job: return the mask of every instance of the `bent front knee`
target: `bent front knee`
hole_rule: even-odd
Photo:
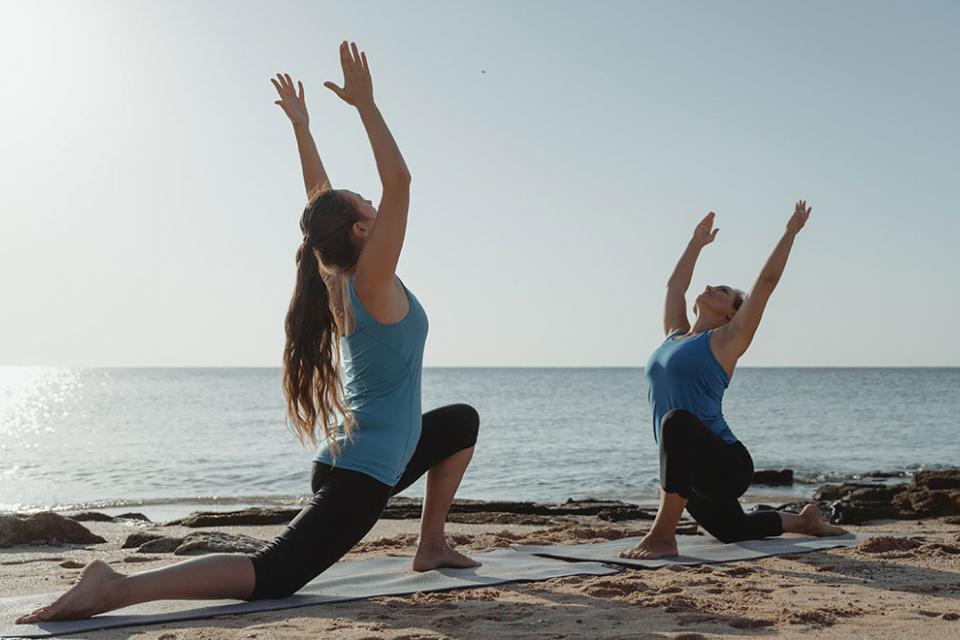
[[[661,420],[661,426],[660,441],[663,446],[670,446],[679,440],[685,440],[695,427],[698,420],[696,416],[687,410],[679,409],[675,409],[666,413]]]
[[[468,404],[458,404],[456,406],[458,413],[458,418],[457,422],[461,448],[464,449],[474,447],[477,441],[479,432],[480,418],[479,414],[475,408]]]

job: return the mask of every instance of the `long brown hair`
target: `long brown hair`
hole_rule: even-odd
[[[302,215],[300,223],[303,241],[296,253],[297,279],[285,320],[286,341],[283,356],[283,382],[289,422],[301,443],[316,445],[318,423],[323,436],[334,456],[338,449],[335,426],[338,417],[342,417],[344,433],[349,438],[355,424],[345,401],[341,382],[339,338],[345,333],[342,321],[332,307],[326,278],[339,277],[339,272],[353,268],[359,256],[359,247],[352,241],[351,228],[359,218],[352,202],[340,192],[329,190],[312,197]]]

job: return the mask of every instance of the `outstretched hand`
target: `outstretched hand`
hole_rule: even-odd
[[[365,53],[358,50],[356,43],[348,43],[344,40],[340,46],[341,63],[344,75],[343,88],[332,82],[325,82],[324,86],[330,89],[348,104],[357,108],[373,103],[373,94],[372,81]]]
[[[716,238],[719,228],[713,228],[713,223],[715,216],[715,212],[709,212],[696,227],[691,241],[696,244],[702,247],[710,243]]]
[[[799,232],[803,228],[807,221],[812,210],[812,207],[808,207],[805,200],[799,200],[795,206],[795,210],[786,226],[787,230],[795,234]]]
[[[275,86],[280,99],[274,102],[281,107],[291,121],[294,126],[300,125],[309,126],[309,117],[305,102],[302,82],[297,81],[297,90],[294,89],[293,82],[289,74],[278,74],[276,79],[271,78],[271,83]]]

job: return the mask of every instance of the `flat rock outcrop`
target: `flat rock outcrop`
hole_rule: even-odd
[[[453,522],[519,524],[548,524],[553,516],[595,516],[602,520],[613,522],[626,520],[653,519],[656,510],[643,509],[635,505],[618,501],[585,500],[571,501],[556,505],[527,502],[456,500],[451,507],[449,520]],[[284,524],[290,521],[300,512],[301,508],[252,508],[235,511],[225,512],[198,512],[165,524],[191,527],[216,527]],[[381,517],[389,519],[416,519],[421,516],[422,500],[417,498],[394,498],[385,509]]]
[[[97,544],[106,542],[103,538],[94,534],[81,524],[73,520],[52,512],[42,512],[37,514],[27,515],[16,514],[8,515],[0,515],[0,548],[20,545]]]
[[[857,524],[875,519],[916,519],[929,517],[954,516],[960,513],[960,468],[949,470],[921,471],[916,473],[909,483],[879,485],[866,483],[846,483],[839,485],[824,485],[814,493],[814,500],[829,503],[833,513],[832,521],[842,524]]]

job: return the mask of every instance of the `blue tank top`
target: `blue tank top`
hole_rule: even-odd
[[[356,293],[352,274],[348,284],[354,319],[354,331],[340,339],[345,401],[356,421],[350,441],[345,439],[340,424],[336,440],[341,445],[335,459],[324,440],[313,460],[366,474],[389,486],[394,486],[400,478],[418,443],[422,424],[421,399],[421,380],[423,351],[428,330],[427,316],[415,296],[404,287],[409,303],[409,312],[401,321],[390,324],[380,323],[364,308]]]
[[[674,332],[653,352],[645,368],[645,376],[648,387],[648,397],[653,417],[654,439],[659,442],[662,418],[668,411],[675,409],[684,409],[694,414],[726,443],[731,444],[738,442],[722,415],[722,400],[724,392],[729,383],[729,378],[711,350],[710,341],[713,330],[709,330],[681,340],[673,339],[683,332]]]

